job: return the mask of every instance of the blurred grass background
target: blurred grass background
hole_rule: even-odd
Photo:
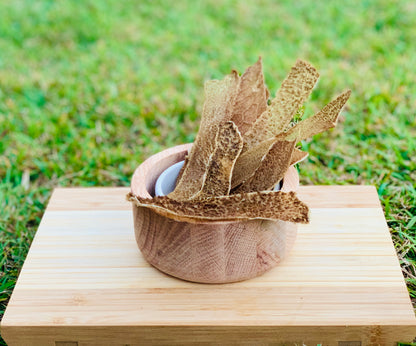
[[[416,56],[414,46],[416,39],[416,1],[375,1],[323,2],[311,1],[255,1],[243,2],[222,0],[197,2],[176,1],[169,5],[163,1],[17,1],[0,1],[0,227],[1,265],[0,288],[1,318],[53,187],[59,186],[107,186],[128,185],[134,168],[148,156],[170,146],[192,141],[197,131],[203,100],[203,82],[208,79],[221,78],[233,68],[242,71],[262,56],[267,86],[274,93],[297,58],[306,59],[316,66],[322,76],[305,108],[305,117],[314,113],[334,96],[349,87],[353,93],[336,129],[302,143],[303,149],[310,152],[309,159],[299,166],[303,184],[372,184],[377,186],[411,297],[416,300],[416,225],[415,94]]]

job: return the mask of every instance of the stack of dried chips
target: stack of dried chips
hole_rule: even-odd
[[[296,143],[335,126],[338,116],[350,95],[350,89],[337,97],[316,114],[292,126],[291,121],[310,94],[318,79],[319,75],[315,68],[305,61],[298,60],[268,105],[269,92],[264,83],[261,57],[255,64],[247,69],[241,77],[235,70],[222,80],[208,81],[205,85],[205,101],[199,131],[178,178],[175,190],[167,196],[144,198],[129,193],[128,198],[138,206],[149,208],[162,215],[175,220],[196,223],[200,222],[239,221],[254,219],[279,220],[292,222],[305,223],[309,222],[309,210],[305,203],[299,200],[294,192],[270,191],[274,186],[280,182],[290,166],[305,159],[308,154],[296,148]]]

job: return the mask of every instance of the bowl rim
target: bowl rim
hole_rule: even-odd
[[[134,172],[131,181],[131,194],[146,198],[153,198],[155,194],[154,190],[156,181],[160,174],[175,163],[184,160],[193,143],[188,143],[169,148],[152,155],[137,167]],[[299,184],[299,175],[297,169],[292,165],[287,170],[283,178],[283,183],[280,191],[286,192],[293,191],[297,191]]]

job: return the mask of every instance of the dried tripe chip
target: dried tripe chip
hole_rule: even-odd
[[[276,139],[273,138],[266,141],[261,142],[255,147],[243,153],[242,152],[236,161],[232,176],[232,181],[231,185],[232,189],[239,185],[243,182],[250,178],[255,172],[264,157],[270,149]]]
[[[251,177],[236,188],[233,192],[238,193],[257,191],[263,191],[272,189],[283,177],[290,165],[293,151],[297,140],[289,141],[282,140],[284,141],[277,141],[273,144],[255,172]]]
[[[269,97],[269,93],[264,83],[264,78],[262,70],[262,61],[261,58],[253,65],[248,68],[241,77],[238,92],[234,101],[231,119],[237,126],[241,134],[246,133],[252,126],[253,122],[267,109],[267,101]]]
[[[269,138],[274,137],[285,130],[300,107],[310,94],[316,82],[319,77],[318,73],[314,67],[305,61],[298,60],[291,70],[289,74],[283,82],[275,97],[264,113],[257,119],[252,128],[243,135],[244,144],[243,153],[259,143]]]
[[[291,161],[289,166],[296,164],[304,160],[309,154],[308,152],[305,152],[295,147],[292,153]]]
[[[285,132],[280,133],[259,143],[245,151],[243,150],[236,162],[232,178],[232,189],[252,176],[262,160],[269,150],[272,144],[277,140],[292,140],[296,138],[298,141],[306,139],[319,133],[328,130],[336,125],[336,121],[343,107],[349,98],[351,91],[347,90],[325,106],[324,108],[312,116],[303,120]],[[291,165],[303,160],[307,155],[307,153],[301,154],[296,150],[294,150],[295,155],[291,163]]]
[[[295,192],[268,191],[282,179],[289,166],[302,160],[309,154],[294,147],[297,142],[333,127],[342,108],[350,96],[350,91],[344,92],[313,116],[302,121],[290,128],[290,122],[298,109],[310,94],[319,76],[315,68],[306,62],[298,60],[282,84],[271,104],[267,105],[269,93],[264,83],[261,57],[255,64],[249,67],[240,78],[236,70],[220,81],[210,81],[205,84],[205,102],[199,131],[178,178],[175,190],[167,196],[145,198],[129,194],[128,199],[140,207],[149,208],[158,213],[174,220],[194,223],[239,221],[253,219],[263,219],[305,223],[309,220],[308,207],[296,197]]]
[[[205,100],[200,127],[198,134],[178,178],[175,190],[169,195],[172,199],[183,200],[194,198],[200,192],[207,173],[209,159],[213,152],[215,135],[217,133],[219,123],[231,120],[236,124],[240,132],[243,133],[249,129],[254,121],[262,114],[267,107],[267,101],[269,94],[264,82],[261,57],[252,67],[251,65],[240,78],[235,70],[232,74],[219,81],[210,81],[205,84]]]
[[[178,201],[172,199],[167,196],[157,196],[153,198],[144,198],[128,193],[127,199],[133,202],[139,207],[149,208],[161,215],[177,221],[194,223],[214,221],[222,222],[231,221],[240,221],[254,219],[279,220],[300,223],[307,223],[309,220],[309,211],[307,205],[298,199],[294,192],[270,191],[264,191],[222,196],[210,197],[196,200]]]
[[[243,136],[244,145],[242,152],[235,165],[232,180],[232,189],[252,176],[263,158],[267,153],[275,141],[274,138],[286,129],[294,115],[310,94],[319,76],[319,74],[313,66],[306,62],[298,60],[282,84],[275,97],[267,108],[254,123],[250,129]]]
[[[267,140],[260,143],[252,149],[240,155],[236,161],[233,173],[232,178],[231,188],[234,189],[243,182],[247,180],[254,175],[257,169],[261,163],[265,156],[269,151],[271,147],[278,140],[275,138],[271,138]],[[294,148],[289,166],[293,165],[302,161],[308,156],[308,153],[296,148]]]
[[[329,103],[321,110],[312,116],[308,118],[301,121],[284,133],[279,136],[288,140],[292,139],[296,137],[300,140],[304,140],[329,129],[335,127],[337,119],[342,109],[349,98],[351,94],[351,90],[347,90],[341,94]]]
[[[201,191],[193,197],[193,199],[202,198],[208,196],[220,196],[229,194],[231,185],[231,175],[236,160],[241,151],[243,144],[241,136],[237,127],[231,120],[219,126],[218,132],[215,141],[215,148],[209,162],[203,187]]]
[[[217,133],[219,123],[230,120],[233,101],[238,88],[239,80],[238,72],[235,71],[221,80],[208,81],[205,85],[205,101],[199,130],[194,143],[189,153],[189,158],[186,166],[173,192],[169,194],[170,198],[178,200],[185,200],[191,198],[199,192],[202,188],[206,173],[210,157],[213,152],[215,144],[215,137]]]

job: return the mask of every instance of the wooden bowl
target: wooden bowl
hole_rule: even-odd
[[[275,266],[286,256],[293,245],[296,237],[297,227],[295,223],[280,221],[255,220],[232,222],[214,222],[196,223],[179,222],[160,215],[148,208],[138,207],[133,204],[133,212],[135,235],[137,243],[144,257],[151,265],[168,274],[189,281],[204,283],[226,283],[244,280],[258,276]],[[184,159],[192,144],[185,144],[168,149],[152,156],[140,165],[135,171],[132,179],[131,188],[133,194],[148,198],[153,197],[155,183],[160,174],[170,166]],[[282,191],[296,191],[299,185],[299,178],[296,170],[292,165],[285,175],[283,181]]]

